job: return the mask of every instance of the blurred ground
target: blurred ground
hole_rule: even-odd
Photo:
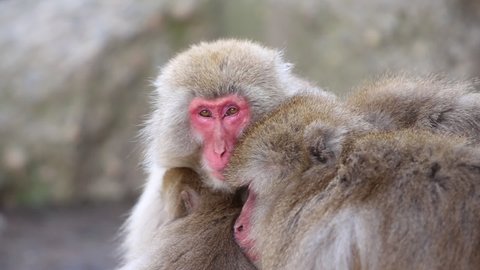
[[[6,226],[0,235],[0,270],[97,270],[114,269],[116,261],[115,256],[117,244],[117,233],[131,204],[124,203],[122,204],[87,205],[64,208],[53,208],[37,210],[19,210],[4,213],[3,219],[0,223],[5,223]]]

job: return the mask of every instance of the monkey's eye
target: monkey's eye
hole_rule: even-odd
[[[229,108],[228,109],[225,114],[227,116],[233,115],[237,113],[238,112],[238,108],[237,107],[233,107],[233,106]]]
[[[205,117],[211,117],[212,115],[212,114],[209,110],[205,109],[199,112],[199,114],[200,116]]]

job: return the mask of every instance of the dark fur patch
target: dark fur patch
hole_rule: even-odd
[[[435,178],[435,177],[437,173],[441,168],[441,166],[436,162],[432,164],[429,176],[431,178]]]
[[[311,156],[312,156],[318,161],[323,164],[325,164],[328,160],[328,155],[325,155],[324,151],[322,151],[317,147],[310,147],[309,150]]]

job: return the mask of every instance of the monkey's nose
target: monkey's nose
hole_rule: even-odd
[[[225,144],[226,145],[223,141],[221,142],[219,142],[215,143],[214,148],[214,153],[218,155],[219,157],[223,157],[227,151]]]
[[[222,149],[222,150],[215,151],[216,153],[217,154],[221,157],[223,157],[226,152],[226,149]]]
[[[244,228],[243,225],[244,224],[239,224],[241,225],[236,225],[235,227],[235,231],[238,233],[242,232]]]

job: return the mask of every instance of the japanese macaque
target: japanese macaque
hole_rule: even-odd
[[[205,186],[197,173],[187,168],[173,168],[165,172],[162,192],[172,205],[170,206],[175,210],[173,219],[158,229],[150,247],[146,253],[124,266],[121,270],[168,270],[172,269],[185,270],[198,269],[213,270],[236,269],[245,270],[256,269],[244,254],[233,238],[233,225],[241,209],[242,202],[239,196],[221,191],[215,191]]]
[[[438,76],[420,77],[402,74],[388,75],[365,84],[354,91],[347,99],[347,104],[357,112],[364,114],[367,121],[382,130],[396,130],[404,128],[414,128],[440,134],[453,134],[469,138],[471,143],[480,143],[480,92],[475,88],[475,84],[470,81],[460,81],[448,80]]]
[[[466,138],[435,134],[417,129],[405,129],[398,131],[377,131],[355,111],[350,111],[347,106],[322,97],[305,95],[294,97],[247,130],[237,145],[226,172],[226,182],[234,187],[248,186],[249,193],[241,213],[234,226],[234,236],[249,258],[261,269],[477,269],[480,264],[480,149],[468,146]]]
[[[292,66],[284,61],[281,52],[263,47],[250,41],[228,40],[220,40],[212,43],[201,43],[192,47],[174,58],[162,69],[155,83],[156,88],[153,105],[154,111],[144,130],[143,137],[146,144],[146,159],[145,164],[149,175],[142,194],[125,226],[124,261],[128,262],[143,254],[152,243],[153,236],[158,227],[174,218],[176,209],[169,207],[174,204],[162,197],[162,180],[165,169],[179,167],[191,168],[200,175],[206,184],[213,189],[229,189],[223,179],[223,170],[228,162],[237,139],[245,128],[291,95],[305,91],[313,91],[321,95],[330,95],[291,74]]]

